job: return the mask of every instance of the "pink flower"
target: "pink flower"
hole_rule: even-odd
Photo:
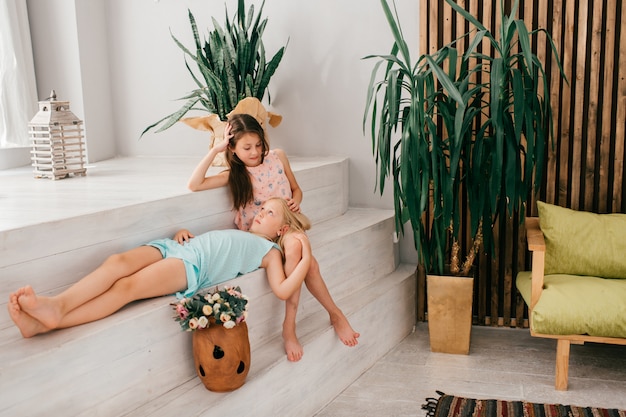
[[[227,290],[228,294],[232,295],[233,296],[241,297],[242,295],[242,294],[233,288],[228,288]]]
[[[176,307],[176,311],[181,319],[185,319],[189,314],[189,312],[183,305],[179,304]]]

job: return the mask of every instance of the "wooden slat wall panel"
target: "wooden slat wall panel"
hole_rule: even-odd
[[[533,49],[546,68],[550,91],[548,96],[552,104],[555,140],[547,149],[547,159],[543,183],[537,196],[532,196],[526,215],[537,215],[535,200],[539,200],[575,209],[604,213],[619,212],[626,213],[626,192],[623,188],[626,124],[626,12],[622,0],[520,0],[518,18],[523,19],[531,29],[544,28],[550,33],[569,84],[561,78],[555,57],[541,32],[533,42]],[[495,260],[483,253],[479,256],[475,288],[474,312],[476,324],[508,326],[528,326],[527,309],[515,287],[515,278],[519,270],[530,269],[530,259],[525,247],[525,233],[517,218],[501,220],[495,227],[496,249]],[[454,14],[444,0],[422,0],[420,10],[421,51],[432,53],[465,32],[468,26]],[[500,0],[458,0],[457,2],[489,28],[498,28]],[[419,303],[418,318],[426,318],[426,303]],[[418,282],[421,299],[425,293],[425,279]],[[482,47],[482,53],[493,53],[486,41]],[[504,0],[504,7],[507,12],[511,10],[512,0]],[[457,49],[466,48],[466,42],[459,42]],[[468,248],[471,242],[465,241],[463,247]],[[465,229],[469,223],[464,216]]]
[[[610,46],[611,52],[606,54],[605,73],[610,76],[606,77],[611,80],[613,88],[607,90],[612,99],[611,107],[613,111],[602,120],[607,122],[603,127],[603,141],[609,143],[606,155],[607,160],[603,161],[609,168],[606,176],[609,187],[606,192],[607,206],[605,212],[623,212],[626,208],[623,186],[624,166],[623,162],[625,149],[624,147],[626,110],[626,84],[622,69],[626,68],[626,7],[619,0],[619,8],[611,10],[607,7],[608,13],[619,19],[609,19],[606,25],[613,24]]]
[[[560,150],[557,143],[560,143],[560,130],[557,122],[560,112],[564,110],[567,103],[563,102],[561,91],[563,84],[563,79],[555,76],[550,79],[550,102],[552,103],[554,113],[553,120],[555,124],[554,133],[557,137],[557,142],[548,147],[548,151],[550,154],[547,165],[547,171],[553,175],[547,183],[544,193],[544,199],[547,201],[557,201],[556,197],[559,191],[559,177],[555,174],[557,171],[557,162],[556,151]],[[558,51],[562,51],[564,47],[563,19],[564,13],[562,1],[553,5],[552,12],[552,29],[550,32],[555,47]],[[548,71],[557,72],[557,56],[560,60],[567,79],[571,79],[571,74],[567,73],[568,66],[560,52],[557,54],[550,54],[550,62],[542,61],[546,66],[550,65]]]
[[[613,109],[616,105],[615,97],[609,93],[614,90],[615,84],[613,78],[613,73],[615,66],[616,24],[616,11],[606,10],[605,41],[603,50],[604,54],[600,54],[600,58],[604,67],[599,70],[599,74],[601,74],[600,86],[601,90],[598,94],[605,99],[602,105],[602,109]],[[609,164],[600,164],[596,161],[596,168],[599,174],[599,195],[605,197],[598,200],[598,211],[602,212],[615,211],[619,211],[612,208],[612,203],[613,195],[609,193],[608,187],[611,180],[609,176]],[[600,149],[601,161],[611,161],[611,111],[602,111],[600,117]]]

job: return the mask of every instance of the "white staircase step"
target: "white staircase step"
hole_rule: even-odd
[[[0,412],[15,413],[24,412],[35,413],[56,410],[107,409],[115,415],[153,400],[183,383],[198,383],[193,367],[189,334],[181,332],[173,320],[170,305],[174,297],[164,297],[136,303],[101,321],[24,340],[13,326],[0,330],[0,348],[3,352],[3,362],[0,366],[1,381],[12,383],[1,391],[11,402],[0,407]],[[311,232],[313,251],[321,265],[336,263],[349,265],[352,270],[327,271],[325,278],[333,296],[342,308],[341,301],[346,300],[395,269],[394,252],[391,237],[393,228],[392,213],[384,210],[350,209],[343,215],[318,224]],[[280,327],[284,311],[283,303],[272,295],[262,270],[231,281],[251,297],[249,324],[254,360],[263,365],[263,349],[268,349],[270,361],[286,362],[280,339]],[[328,323],[327,314],[304,289],[299,314],[299,329],[304,343],[321,327],[331,331],[330,344],[339,343]],[[344,281],[352,284],[352,291],[335,291]],[[34,401],[42,392],[55,393],[45,401]],[[38,389],[30,390],[35,376]],[[371,252],[380,254],[376,262]],[[59,393],[59,384],[65,388]],[[363,245],[372,247],[368,252]]]
[[[398,265],[398,252],[393,240],[394,223],[392,210],[348,208],[348,159],[347,158],[291,158],[292,167],[305,196],[302,207],[315,225],[309,233],[314,253],[332,297],[361,335],[359,346],[348,349],[337,338],[324,309],[308,291],[303,288],[297,318],[298,335],[306,353],[298,364],[287,361],[281,335],[285,304],[271,293],[263,269],[232,280],[228,284],[240,285],[250,300],[248,323],[253,360],[246,384],[232,393],[218,394],[207,391],[195,374],[190,333],[182,332],[173,318],[173,295],[136,302],[107,318],[81,326],[23,339],[5,311],[8,293],[28,283],[42,294],[57,294],[101,263],[107,256],[176,232],[182,226],[196,232],[232,227],[232,214],[226,188],[193,194],[185,190],[186,179],[197,161],[193,158],[123,158],[99,163],[88,169],[87,176],[54,181],[33,179],[29,170],[0,171],[3,206],[0,216],[0,393],[0,416],[66,416],[169,415],[308,416],[318,411],[412,330],[415,319],[415,289],[414,266]]]
[[[198,378],[191,379],[187,383],[126,415],[131,416],[169,416],[181,409],[188,416],[228,415],[261,417],[266,416],[297,417],[313,415],[329,402],[408,334],[413,328],[415,321],[415,266],[402,264],[393,272],[380,278],[370,285],[341,300],[342,307],[355,329],[360,331],[359,345],[352,348],[344,346],[337,338],[326,317],[320,316],[311,316],[299,324],[299,337],[305,352],[301,361],[294,363],[287,361],[282,351],[282,340],[277,336],[252,353],[252,366],[245,385],[232,393],[220,394],[207,391]]]

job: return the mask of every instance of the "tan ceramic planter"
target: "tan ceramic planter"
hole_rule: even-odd
[[[473,277],[460,277],[427,275],[427,284],[428,322],[431,351],[456,354],[469,354],[470,338],[472,320]]]

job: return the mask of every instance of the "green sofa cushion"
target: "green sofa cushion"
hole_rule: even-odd
[[[608,279],[590,276],[578,276],[558,274],[544,276],[544,288],[541,296],[532,312],[531,321],[531,328],[535,333],[557,335],[585,334],[593,336],[626,338],[626,279]],[[526,303],[530,306],[531,282],[531,271],[524,271],[517,274],[516,285]]]
[[[589,276],[597,276],[607,278],[626,278],[626,214],[598,214],[574,210],[537,201],[540,225],[546,242],[545,275],[556,274],[563,274]]]

